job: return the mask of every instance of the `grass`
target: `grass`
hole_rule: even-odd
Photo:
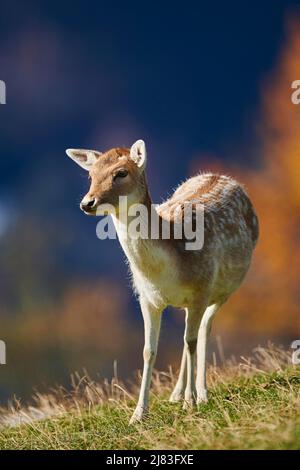
[[[100,385],[93,382],[87,377],[80,378],[77,374],[73,378],[73,389],[71,393],[61,389],[55,391],[46,396],[35,395],[35,406],[23,409],[17,406],[2,411],[2,426],[0,430],[0,449],[195,449],[300,449],[300,368],[290,364],[288,354],[282,350],[273,347],[268,349],[258,348],[251,359],[242,358],[240,362],[231,360],[221,367],[211,366],[209,372],[210,401],[194,410],[183,411],[181,404],[169,404],[168,398],[175,380],[171,370],[167,373],[155,372],[153,382],[151,402],[151,414],[143,424],[129,425],[129,419],[135,404],[137,388],[132,386],[132,393],[115,380]]]

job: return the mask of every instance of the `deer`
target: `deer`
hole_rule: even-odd
[[[81,210],[88,215],[97,215],[100,206],[108,204],[115,209],[111,214],[120,243],[128,260],[134,288],[137,294],[144,322],[143,370],[139,397],[130,424],[139,422],[149,414],[149,397],[152,373],[157,354],[162,314],[168,305],[185,311],[183,351],[178,379],[170,397],[170,402],[181,402],[186,409],[208,401],[206,378],[208,343],[213,319],[217,312],[242,282],[248,270],[259,233],[258,218],[244,187],[231,177],[210,172],[202,172],[188,179],[177,188],[169,199],[154,207],[159,220],[174,223],[174,208],[178,209],[184,219],[183,206],[189,202],[195,210],[198,203],[204,208],[204,242],[200,250],[186,250],[185,239],[176,239],[172,233],[168,240],[160,236],[154,239],[128,236],[119,200],[126,195],[128,201],[127,212],[128,220],[131,207],[136,204],[141,204],[151,211],[152,202],[146,176],[147,151],[144,140],[138,140],[130,148],[118,147],[104,152],[82,149],[66,149],[67,155],[89,173],[91,182],[89,190],[80,203]],[[146,213],[144,222],[151,223]]]

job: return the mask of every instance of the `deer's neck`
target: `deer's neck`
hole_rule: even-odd
[[[147,187],[145,184],[145,189],[137,200],[126,208],[126,213],[122,212],[112,216],[119,240],[124,251],[132,267],[140,265],[140,260],[145,257],[151,248],[152,242],[150,234],[151,234],[151,210],[155,210],[152,206],[152,201]]]

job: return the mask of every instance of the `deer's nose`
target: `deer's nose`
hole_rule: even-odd
[[[97,201],[95,198],[90,199],[86,199],[84,198],[81,203],[80,206],[81,209],[86,212],[90,212],[93,211],[96,205]]]

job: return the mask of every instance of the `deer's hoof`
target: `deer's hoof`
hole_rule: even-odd
[[[205,389],[201,390],[201,391],[197,393],[197,404],[207,403],[208,401],[208,393],[206,389]]]
[[[194,398],[193,396],[192,398],[186,399],[184,400],[183,407],[184,410],[189,410],[193,409],[196,403],[195,399]]]
[[[138,406],[135,410],[129,422],[129,424],[133,424],[141,422],[148,414],[148,410],[149,409]]]
[[[183,393],[179,392],[175,390],[174,390],[171,395],[169,399],[169,402],[173,403],[177,403],[182,401],[183,399]]]

